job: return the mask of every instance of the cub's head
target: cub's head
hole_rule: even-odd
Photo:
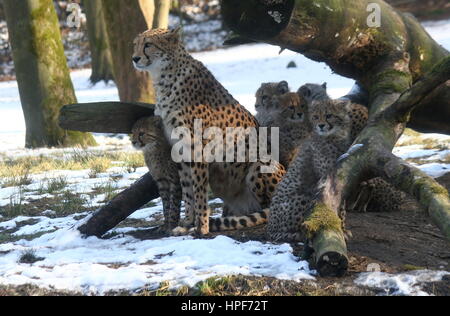
[[[164,132],[162,120],[160,117],[155,116],[151,117],[143,118],[136,122],[132,129],[132,134],[131,138],[132,144],[136,149],[141,150],[148,146],[156,145],[157,141],[164,139]]]
[[[152,72],[157,71],[168,65],[177,52],[184,50],[182,44],[180,37],[180,29],[172,30],[172,31],[164,29],[153,29],[138,35],[133,42],[134,46],[134,51],[132,59],[134,67],[139,70]]]
[[[300,95],[299,96],[306,100],[310,105],[312,101],[318,100],[329,99],[327,92],[327,83],[325,83],[321,85],[317,84],[306,84],[300,87],[298,91],[296,92]]]
[[[297,93],[287,93],[282,95],[273,97],[272,100],[273,105],[278,114],[279,119],[285,120],[286,122],[301,123],[306,122],[308,118],[308,108],[305,100],[300,97]]]
[[[255,107],[258,112],[263,109],[267,109],[272,106],[272,96],[279,96],[287,93],[290,91],[287,81],[283,81],[278,83],[263,83],[256,93],[256,100]]]
[[[314,132],[320,136],[326,136],[324,137],[335,135],[340,136],[344,136],[350,132],[351,124],[349,114],[351,104],[349,101],[337,100],[324,100],[320,101],[313,101],[312,105],[309,108],[309,117]]]

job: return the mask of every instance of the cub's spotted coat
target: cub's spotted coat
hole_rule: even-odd
[[[296,158],[291,165],[286,175],[278,187],[271,204],[267,230],[268,239],[276,241],[303,241],[305,236],[301,228],[315,198],[317,185],[320,179],[328,174],[334,168],[339,157],[347,151],[351,143],[350,130],[349,103],[341,101],[324,100],[322,101],[313,101],[310,111],[310,118],[313,132],[310,139],[306,140]]]
[[[301,144],[310,135],[311,131],[308,115],[308,108],[306,103],[297,93],[287,93],[280,95],[272,95],[270,110],[258,111],[256,117],[261,126],[270,128],[275,127],[279,128],[279,145],[280,163],[287,168],[295,157],[300,149]]]
[[[180,210],[182,194],[177,165],[171,160],[171,147],[165,137],[162,121],[160,117],[149,117],[138,120],[133,127],[132,132],[132,143],[135,148],[143,151],[146,164],[152,176],[157,184],[163,205],[164,220],[164,224],[161,230],[168,233],[178,226],[180,218]]]

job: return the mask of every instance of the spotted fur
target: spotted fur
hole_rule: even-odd
[[[267,230],[268,238],[275,241],[301,241],[305,238],[301,228],[306,216],[311,207],[317,193],[316,189],[321,178],[325,177],[334,168],[339,157],[348,150],[351,143],[350,128],[350,118],[348,114],[349,102],[330,100],[313,101],[310,111],[310,119],[312,126],[312,136],[306,140],[282,181],[278,187],[271,204]]]
[[[256,99],[255,108],[258,112],[263,112],[272,108],[273,108],[273,96],[280,96],[290,92],[290,89],[287,81],[282,81],[280,82],[262,83],[259,89],[256,91],[255,96]]]
[[[178,32],[158,29],[142,33],[134,41],[135,46],[133,60],[135,67],[139,70],[150,72],[152,77],[157,97],[156,114],[162,118],[166,136],[173,145],[175,140],[170,139],[173,130],[177,128],[184,128],[190,131],[191,139],[194,139],[194,121],[201,119],[203,123],[203,130],[211,127],[218,128],[225,132],[228,127],[241,128],[255,128],[259,126],[255,118],[241,105],[233,97],[214,77],[202,63],[192,58],[185,49]],[[213,167],[215,172],[211,177],[216,177],[216,173],[227,181],[222,185],[233,192],[238,188],[242,188],[246,184],[246,190],[242,193],[238,193],[238,199],[250,195],[257,204],[260,210],[270,203],[271,196],[284,172],[281,165],[276,165],[274,174],[265,179],[260,171],[262,163],[245,162],[239,163],[206,163],[201,152],[197,152],[194,145],[191,161],[200,161],[191,163],[184,161],[179,164],[179,172],[186,209],[186,218],[184,226],[189,227],[193,225],[197,234],[204,235],[209,234],[209,215],[210,211],[207,202],[207,189],[210,182],[210,171]],[[244,141],[248,153],[249,145],[249,140],[247,136]],[[236,139],[224,139],[225,144]],[[227,193],[228,198],[232,195]]]
[[[311,105],[313,101],[329,100],[330,98],[327,92],[327,83],[325,83],[321,85],[308,83],[300,87],[297,92],[299,96],[303,98],[307,103],[309,105]]]
[[[282,95],[272,95],[272,102],[271,110],[267,111],[258,111],[256,117],[259,123],[263,126],[270,128],[275,127],[279,128],[279,143],[280,163],[287,169],[297,154],[303,141],[310,135],[311,131],[308,115],[308,107],[305,101],[296,93],[287,93]]]
[[[182,191],[179,178],[177,165],[171,160],[171,148],[165,137],[163,124],[161,118],[157,117],[149,117],[138,120],[133,127],[131,139],[134,147],[139,150],[143,150],[146,164],[150,172],[157,184],[163,205],[164,220],[164,224],[161,228],[164,232],[169,233],[179,225],[180,215],[180,210]]]

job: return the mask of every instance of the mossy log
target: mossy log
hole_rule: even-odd
[[[323,0],[282,0],[278,1],[262,0],[221,0],[222,14],[225,22],[233,31],[246,38],[275,45],[298,52],[315,61],[324,62],[336,73],[356,80],[370,95],[370,104],[379,94],[392,93],[401,93],[450,53],[433,40],[417,20],[410,15],[398,12],[382,0],[337,0],[333,1]],[[417,118],[409,121],[410,127],[423,132],[450,133],[450,125],[448,121],[450,110],[448,94],[434,95],[433,101],[425,99],[423,106],[418,106],[412,116]],[[402,73],[390,72],[385,63],[387,59],[393,60],[402,54],[408,54],[409,58],[407,78],[400,78]],[[369,4],[378,4],[381,9],[381,23],[379,27],[368,27]]]
[[[154,105],[150,104],[142,103],[103,102],[98,103],[74,104],[63,106],[60,112],[59,123],[61,128],[72,131],[76,131],[102,133],[127,134],[131,134],[133,125],[141,118],[154,115]]]

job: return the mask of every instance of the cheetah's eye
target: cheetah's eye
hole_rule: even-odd
[[[145,134],[146,133],[140,132],[139,134],[139,138],[142,138]]]
[[[144,48],[148,48],[151,47],[151,43],[146,43],[144,46]]]
[[[270,98],[267,96],[263,96],[262,99],[264,101],[266,101]]]
[[[330,119],[334,116],[330,114],[329,114],[327,116],[326,114],[326,119]]]
[[[315,115],[313,117],[314,120],[319,120],[319,116]]]

